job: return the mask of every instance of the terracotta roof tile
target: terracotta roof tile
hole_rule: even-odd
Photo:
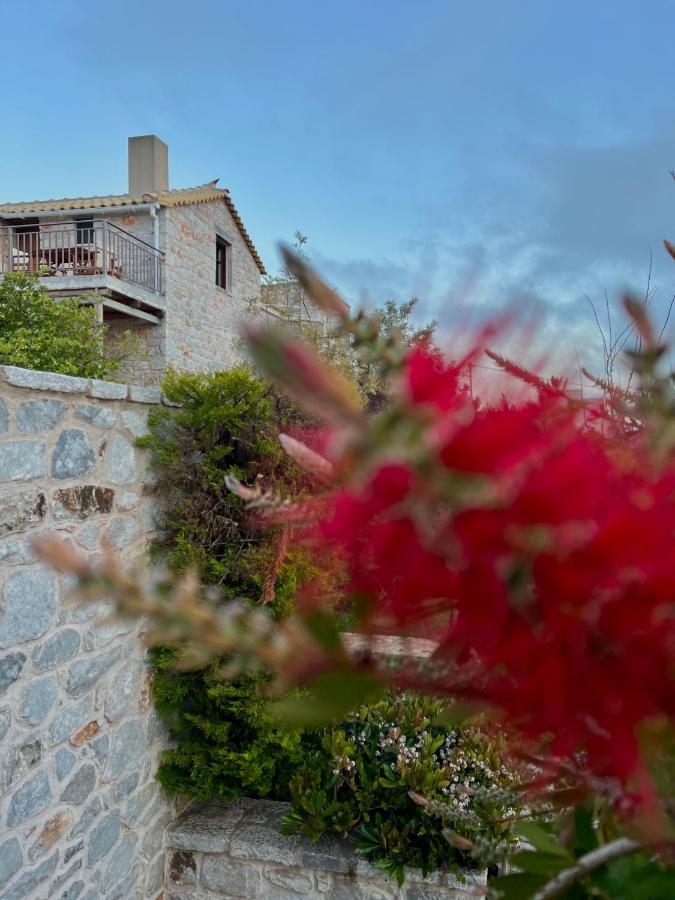
[[[261,273],[265,275],[265,267],[247,231],[227,189],[218,188],[217,180],[192,188],[178,189],[135,195],[128,194],[73,198],[54,199],[50,200],[0,204],[0,217],[4,214],[33,214],[113,207],[120,207],[155,202],[164,207],[171,207],[194,204],[222,199],[226,204]]]

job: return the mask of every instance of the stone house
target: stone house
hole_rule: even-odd
[[[206,371],[228,367],[240,358],[237,324],[260,298],[264,266],[227,189],[218,187],[217,180],[196,187],[177,189],[169,187],[168,147],[154,135],[129,137],[129,189],[127,194],[0,204],[0,275],[17,270],[41,272],[41,281],[52,296],[97,296],[100,314],[113,342],[128,328],[145,344],[145,351],[126,361],[128,379],[140,385],[157,385],[167,365],[183,371]]]

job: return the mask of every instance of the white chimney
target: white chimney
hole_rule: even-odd
[[[129,194],[135,196],[167,190],[169,186],[168,173],[168,146],[155,135],[145,135],[141,136],[128,137],[128,162]]]

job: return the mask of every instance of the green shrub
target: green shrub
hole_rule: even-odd
[[[269,715],[269,702],[265,696],[266,678],[262,676],[248,676],[224,683],[213,667],[199,672],[177,674],[173,667],[172,650],[165,649],[155,654],[154,698],[157,711],[172,723],[171,733],[177,747],[165,754],[159,770],[159,779],[167,792],[206,801],[217,798],[230,799],[239,795],[287,797],[290,778],[303,756],[301,735],[284,728]]]
[[[246,367],[206,375],[169,373],[163,386],[168,400],[181,405],[175,409],[157,408],[149,415],[150,434],[139,442],[150,451],[150,461],[164,499],[165,517],[163,536],[153,552],[175,572],[196,569],[205,585],[217,585],[225,603],[234,599],[257,605],[264,595],[266,579],[272,573],[273,597],[265,597],[270,614],[279,620],[291,612],[296,589],[315,572],[307,553],[291,548],[280,559],[278,551],[279,530],[252,523],[241,499],[225,489],[225,478],[230,472],[246,483],[261,482],[264,488],[297,493],[305,488],[301,474],[279,446],[277,427],[287,427],[298,415]],[[171,647],[155,654],[154,694],[159,713],[167,720],[176,748],[164,754],[157,776],[167,791],[202,800],[240,795],[287,797],[290,773],[301,760],[301,734],[282,729],[270,716],[264,674],[224,683],[217,676],[218,665],[201,672],[183,673],[173,669]]]
[[[324,734],[321,749],[311,754],[291,780],[291,810],[284,823],[284,834],[303,833],[316,841],[327,832],[353,836],[358,853],[403,883],[405,866],[419,868],[426,874],[444,866],[475,866],[473,859],[448,841],[451,836],[497,843],[511,840],[511,824],[501,821],[516,814],[505,806],[517,774],[503,764],[499,741],[477,728],[447,731],[433,724],[443,709],[441,702],[404,693],[364,708]],[[430,801],[444,801],[451,812],[442,818],[411,798],[410,791]]]
[[[90,305],[83,305],[78,297],[53,300],[39,283],[37,274],[13,273],[4,276],[0,281],[0,364],[10,365],[83,377],[105,378],[118,367],[118,362],[107,354],[105,344],[106,328],[97,321],[96,309]]]

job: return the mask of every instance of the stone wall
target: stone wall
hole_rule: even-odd
[[[250,303],[260,298],[260,272],[226,204],[221,199],[197,204],[161,208],[159,212],[159,248],[165,253],[164,288],[165,315],[159,325],[125,323],[111,326],[110,339],[114,344],[124,329],[130,329],[142,342],[146,352],[123,361],[122,371],[132,383],[157,386],[167,366],[183,371],[206,372],[231,367],[244,359],[238,327],[242,320],[250,318]],[[227,291],[215,284],[216,233],[231,244],[231,282]],[[152,242],[152,221],[147,212],[106,217],[147,242]]]
[[[163,209],[166,245],[166,363],[180,371],[211,371],[230,367],[243,359],[238,324],[248,316],[249,302],[260,297],[260,272],[225,203],[220,200],[192,205]],[[215,285],[216,233],[231,243],[231,283],[229,291]]]
[[[136,622],[102,623],[105,604],[85,608],[69,603],[69,582],[38,562],[30,542],[37,533],[52,533],[94,558],[104,536],[128,562],[140,555],[157,524],[158,502],[135,439],[145,431],[149,408],[160,400],[160,391],[0,366],[0,900],[47,896],[69,900],[153,898],[161,892],[163,877],[163,831],[170,817],[170,806],[153,777],[165,737],[151,706],[148,672]]]
[[[460,876],[438,872],[424,879],[419,870],[408,870],[405,884],[401,889],[380,870],[357,858],[349,842],[336,838],[313,844],[305,837],[282,837],[278,832],[282,817],[288,811],[288,804],[271,801],[240,799],[229,805],[205,807],[189,811],[176,821],[167,832],[167,877],[164,900],[215,900],[229,898],[264,898],[270,900],[299,897],[338,900],[466,900],[476,896],[476,888],[486,885],[486,872]]]

